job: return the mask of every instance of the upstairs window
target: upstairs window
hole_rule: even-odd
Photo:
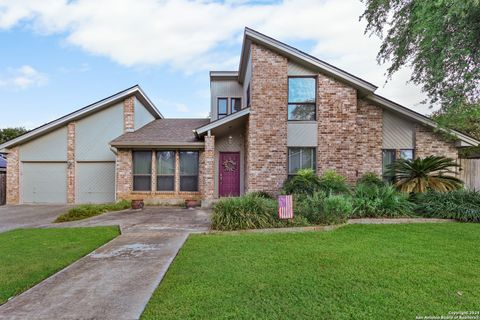
[[[241,110],[241,98],[231,98],[231,113],[234,113]]]
[[[295,175],[299,169],[311,169],[316,170],[316,148],[306,148],[292,147],[288,149],[288,175]]]
[[[175,151],[158,151],[157,154],[157,191],[175,191]]]
[[[218,118],[219,119],[223,118],[224,117],[228,114],[228,99],[226,98],[218,98],[217,102]]]
[[[152,151],[133,151],[133,191],[150,191],[151,189],[152,162]]]
[[[246,96],[247,104],[246,106],[249,107],[251,106],[251,99],[250,84],[249,84],[247,88]]]
[[[316,121],[316,78],[312,77],[288,77],[288,120],[312,121]]]

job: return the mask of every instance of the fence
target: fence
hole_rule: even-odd
[[[0,172],[0,205],[4,205],[6,202],[6,172]]]
[[[460,172],[460,179],[464,181],[466,188],[472,190],[480,190],[480,159],[460,159],[460,162],[462,170]]]

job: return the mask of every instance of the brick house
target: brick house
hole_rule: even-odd
[[[435,124],[431,119],[375,94],[376,86],[283,43],[247,28],[245,33],[238,71],[210,71],[211,103],[211,117],[207,119],[165,119],[137,85],[27,133],[0,146],[0,151],[8,152],[7,202],[11,204],[24,203],[67,203],[108,202],[124,198],[128,199],[141,198],[153,203],[191,199],[208,201],[225,196],[234,196],[254,191],[278,192],[285,180],[301,168],[312,168],[319,174],[332,168],[353,183],[365,172],[374,172],[382,176],[385,166],[399,157],[407,158],[441,155],[458,159],[458,148],[476,145],[480,142],[459,132],[453,132],[454,139],[449,140],[434,132]]]

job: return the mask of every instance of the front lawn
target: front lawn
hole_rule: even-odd
[[[0,234],[0,304],[4,303],[9,298],[26,290],[102,245],[119,235],[118,227],[95,227],[93,228],[38,229],[18,229]]]
[[[190,236],[148,304],[141,319],[184,319],[188,318],[273,319],[413,319],[417,316],[447,315],[452,311],[480,311],[480,224],[449,223],[442,224],[378,225],[350,225],[331,232],[317,232],[281,234],[195,235]]]

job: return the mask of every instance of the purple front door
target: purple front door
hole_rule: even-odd
[[[219,165],[219,197],[234,196],[240,196],[240,152],[220,152]]]

